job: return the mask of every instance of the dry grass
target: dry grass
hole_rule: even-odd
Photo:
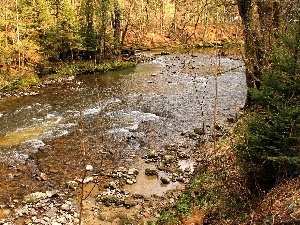
[[[271,191],[264,196],[259,203],[258,207],[253,211],[251,224],[260,224],[264,223],[273,224],[300,224],[300,177],[298,177],[287,181],[274,187]]]

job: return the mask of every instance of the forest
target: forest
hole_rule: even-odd
[[[189,1],[175,0],[145,0],[141,1],[133,0],[48,0],[1,0],[0,35],[0,64],[1,68],[0,75],[0,89],[22,79],[26,79],[28,83],[35,83],[40,77],[53,72],[53,65],[69,62],[91,61],[95,64],[118,57],[122,49],[132,48],[137,49],[144,49],[156,47],[175,46],[196,46],[200,47],[209,45],[241,42],[241,25],[235,1],[229,0],[218,1],[214,0]]]
[[[300,0],[125,0],[1,0],[0,7],[0,93],[26,87],[40,82],[43,78],[51,76],[73,76],[88,71],[100,71],[100,67],[105,64],[112,68],[121,68],[134,65],[122,58],[122,52],[154,49],[177,48],[184,50],[215,47],[214,49],[238,47],[244,64],[247,90],[246,104],[233,128],[225,138],[209,149],[198,147],[206,152],[202,154],[201,162],[187,188],[171,207],[163,209],[156,221],[150,224],[300,224],[300,202],[299,198],[300,182],[300,25]],[[218,129],[215,122],[214,133]]]

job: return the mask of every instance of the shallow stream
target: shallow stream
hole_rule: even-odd
[[[140,64],[134,68],[100,74],[78,76],[62,85],[52,85],[39,88],[39,95],[17,98],[8,98],[0,101],[0,131],[1,191],[0,202],[5,202],[12,198],[17,198],[25,193],[41,190],[63,184],[68,180],[75,178],[86,164],[92,164],[98,173],[120,166],[129,165],[139,168],[138,159],[150,150],[163,151],[165,145],[176,142],[182,146],[192,146],[196,141],[187,134],[193,132],[195,128],[204,129],[206,140],[212,139],[215,98],[217,93],[216,116],[217,124],[221,126],[228,126],[230,120],[236,118],[238,108],[242,108],[245,102],[246,88],[243,61],[227,57],[217,57],[211,54],[174,54],[158,57],[153,61]],[[47,174],[47,179],[39,178],[41,173]],[[158,188],[156,194],[161,194]],[[140,189],[135,187],[131,190]]]

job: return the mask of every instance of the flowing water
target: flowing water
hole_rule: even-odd
[[[100,171],[122,165],[130,165],[137,166],[137,158],[147,153],[150,149],[163,150],[165,145],[172,143],[179,143],[183,145],[189,145],[196,142],[185,134],[192,131],[196,128],[204,128],[207,140],[212,137],[215,99],[217,93],[217,124],[228,125],[228,118],[236,118],[236,108],[244,107],[246,92],[244,68],[242,61],[225,57],[219,58],[209,54],[180,54],[157,57],[154,61],[141,64],[134,68],[100,74],[78,76],[73,80],[62,85],[55,85],[39,88],[39,95],[17,98],[0,99],[0,160],[2,165],[2,172],[0,180],[2,188],[2,202],[21,193],[39,190],[50,186],[61,185],[68,179],[74,178],[83,164],[93,164]],[[103,157],[114,157],[109,165],[103,165]],[[47,179],[41,181],[37,174],[43,172],[48,175]]]

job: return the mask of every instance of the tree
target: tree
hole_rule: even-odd
[[[239,13],[242,19],[244,27],[245,51],[247,82],[248,87],[254,87],[259,89],[261,84],[261,77],[264,69],[270,66],[266,56],[268,51],[272,50],[274,44],[278,41],[277,36],[278,32],[283,31],[285,25],[290,21],[290,17],[294,17],[298,14],[292,12],[299,8],[299,1],[295,0],[236,0],[238,5]]]
[[[240,131],[241,133],[239,143],[236,147],[236,155],[243,171],[252,190],[268,190],[278,181],[300,174],[300,96],[300,35],[299,10],[289,10],[289,15],[279,16],[273,16],[271,22],[269,15],[262,14],[263,9],[267,10],[266,6],[256,6],[260,11],[260,26],[264,27],[271,23],[276,23],[268,30],[264,30],[262,34],[258,34],[256,30],[252,32],[253,26],[245,23],[254,23],[253,18],[253,14],[249,15],[245,14],[251,12],[247,5],[242,6],[246,8],[241,8],[244,22],[246,27],[245,35],[250,37],[245,37],[250,43],[245,43],[248,58],[255,54],[261,50],[255,48],[263,48],[260,57],[261,63],[257,62],[258,56],[254,55],[252,59],[246,61],[246,66],[249,67],[248,74],[256,65],[259,70],[259,77],[260,87],[249,86],[249,94],[251,101],[249,110],[249,114],[245,119],[245,129]],[[256,46],[252,46],[256,34],[259,39],[260,45]],[[277,8],[277,1],[274,7]],[[246,75],[251,76],[251,73]]]

